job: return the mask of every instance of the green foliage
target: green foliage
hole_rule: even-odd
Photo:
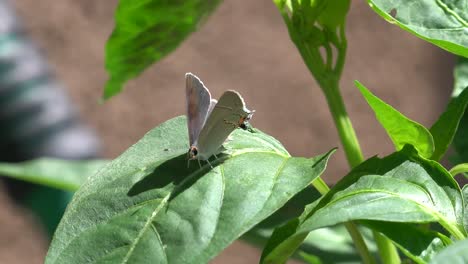
[[[468,111],[465,110],[465,112],[461,119],[456,133],[453,140],[453,146],[456,152],[456,156],[452,159],[457,163],[468,163]],[[455,80],[453,95],[455,99],[451,100],[460,100],[457,98],[462,98],[463,92],[466,93],[468,85],[468,59],[463,58],[459,58],[454,72]]]
[[[436,256],[434,257],[430,263],[431,264],[448,264],[446,263],[455,264],[463,264],[468,263],[468,240],[462,240],[464,241],[459,241],[450,246],[446,248]]]
[[[137,76],[152,64],[158,61],[175,49],[189,34],[195,31],[204,18],[214,10],[220,0],[211,0],[207,1],[197,0],[182,1],[144,0],[135,1],[131,0],[120,0],[115,15],[115,27],[106,45],[106,68],[110,75],[110,79],[106,83],[103,98],[107,99],[119,93],[126,82]]]
[[[382,17],[391,23],[396,25],[418,37],[450,52],[461,56],[468,57],[468,34],[465,33],[468,28],[468,14],[466,8],[466,1],[436,0],[367,0],[371,8]]]
[[[410,230],[414,233],[419,230],[408,227],[409,223],[422,223],[437,222],[447,229],[451,234],[460,239],[465,237],[466,233],[463,227],[463,204],[461,192],[458,185],[447,171],[438,163],[420,157],[412,146],[408,145],[402,150],[382,159],[374,157],[368,160],[354,169],[346,176],[328,193],[319,201],[308,206],[300,217],[277,229],[273,234],[263,253],[262,258],[262,263],[282,263],[296,250],[309,231],[352,220],[366,220],[405,223],[399,226],[395,225],[390,228],[379,228],[389,238],[401,238],[397,243],[408,245],[423,245],[418,247],[406,247],[410,254],[417,259],[423,259],[427,248],[433,247],[439,237],[434,233],[430,233],[413,237],[401,236]]]
[[[309,159],[291,157],[278,141],[257,130],[247,131],[239,129],[232,134],[232,140],[225,144],[226,151],[211,162],[213,169],[207,163],[200,167],[195,162],[187,169],[186,155],[188,138],[185,117],[179,117],[170,120],[149,132],[137,143],[87,181],[75,195],[56,232],[46,259],[46,263],[83,263],[87,262],[132,263],[205,263],[236,239],[280,208],[297,193],[305,188],[322,173],[332,152]]]
[[[108,162],[103,160],[76,161],[70,160],[64,160],[49,158],[42,158],[40,159],[33,160],[17,163],[0,163],[0,175],[9,177],[20,180],[69,191],[76,191],[87,178],[97,172],[97,170],[104,166]]]
[[[356,84],[398,150],[387,157],[364,160],[339,90],[339,83],[345,62],[347,43],[345,32],[346,17],[350,4],[350,0],[273,0],[281,14],[291,37],[309,70],[324,92],[348,161],[353,169],[329,193],[321,178],[313,183],[325,195],[320,198],[306,187],[322,173],[332,152],[309,159],[292,157],[278,141],[255,129],[235,130],[223,153],[210,162],[214,165],[191,163],[191,168],[186,168],[187,136],[185,119],[181,117],[170,120],[151,131],[132,147],[93,176],[87,177],[101,164],[81,163],[73,165],[69,162],[50,160],[19,164],[0,164],[0,173],[25,180],[74,191],[84,179],[88,178],[73,199],[56,233],[45,263],[205,263],[240,236],[262,246],[269,237],[261,259],[261,263],[283,263],[300,247],[299,256],[310,263],[338,263],[357,260],[350,237],[344,234],[343,222],[349,232],[364,263],[374,263],[365,243],[374,251],[376,245],[369,243],[369,231],[364,242],[352,220],[372,231],[383,263],[399,263],[398,255],[389,239],[414,263],[447,263],[466,262],[465,241],[453,244],[447,233],[454,239],[465,239],[468,228],[467,186],[461,189],[452,176],[468,171],[465,163],[457,165],[449,172],[438,163],[451,144],[455,147],[458,162],[468,162],[468,88],[468,60],[460,59],[456,67],[454,96],[443,113],[430,130],[405,116],[375,96],[360,83]],[[121,0],[115,14],[116,26],[106,45],[106,67],[110,75],[103,95],[106,99],[120,92],[124,84],[176,48],[218,4],[220,0],[198,1]],[[468,14],[465,1],[436,0],[367,0],[372,9],[385,19],[420,38],[458,55],[468,57]],[[434,225],[445,230],[434,230]]]
[[[365,87],[357,81],[355,83],[373,110],[379,122],[384,128],[395,146],[396,150],[401,150],[407,143],[413,146],[417,149],[421,156],[428,158],[432,156],[434,151],[434,141],[429,131],[422,125],[406,117],[395,109],[374,95]]]

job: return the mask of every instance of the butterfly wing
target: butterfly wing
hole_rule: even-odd
[[[209,110],[212,102],[211,95],[209,91],[198,77],[191,73],[186,73],[186,87],[187,109],[187,123],[188,127],[189,139],[190,146],[195,144],[199,136],[200,132],[206,121],[209,114]]]
[[[246,107],[244,101],[238,92],[234,91],[226,91],[221,97],[218,102],[214,107],[199,135],[197,143],[199,159],[206,160],[214,154],[216,154],[224,142],[233,131],[239,126],[239,122],[242,118],[246,118],[251,112]]]

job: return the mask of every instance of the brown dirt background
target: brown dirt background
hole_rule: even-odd
[[[79,106],[84,120],[97,132],[103,143],[103,156],[113,158],[134,143],[150,129],[170,118],[184,113],[184,73],[190,71],[200,76],[217,98],[225,89],[235,89],[241,92],[249,107],[256,110],[252,124],[279,139],[293,155],[309,157],[340,146],[326,103],[317,85],[304,66],[298,53],[288,37],[287,31],[271,0],[243,1],[225,0],[199,31],[191,35],[177,50],[149,69],[141,76],[128,84],[124,92],[103,105],[97,103],[107,76],[104,67],[104,44],[113,27],[112,17],[117,1],[73,0],[13,0],[14,4],[28,31],[44,52],[75,103]],[[391,153],[392,145],[353,84],[353,80],[359,80],[379,96],[408,116],[427,126],[431,125],[447,103],[452,85],[453,56],[387,23],[370,10],[364,1],[353,1],[348,21],[347,32],[349,46],[346,66],[342,80],[342,92],[366,157]],[[41,231],[29,213],[15,205],[5,196],[1,194],[0,233],[0,263],[42,263],[47,246]],[[258,263],[259,251],[241,242],[236,242],[215,259],[212,263]],[[345,174],[347,167],[343,153],[340,149],[338,154],[334,156],[324,177],[330,183]]]

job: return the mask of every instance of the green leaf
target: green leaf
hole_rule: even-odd
[[[9,177],[20,180],[69,191],[76,191],[88,177],[96,173],[98,169],[102,168],[109,161],[101,160],[90,160],[86,161],[64,160],[49,158],[42,158],[38,159],[16,163],[8,163],[0,162],[0,175]]]
[[[456,155],[453,159],[455,162],[455,164],[460,163],[468,163],[468,111],[464,110],[466,111],[460,121],[458,128],[453,140],[452,144],[455,150]],[[453,94],[454,97],[461,97],[462,93],[468,86],[468,59],[463,58],[459,58],[454,72],[455,78],[455,82]],[[465,173],[465,177],[468,177],[468,174]]]
[[[464,239],[466,240],[459,241],[441,251],[438,255],[434,257],[430,263],[431,264],[448,264],[446,263],[455,264],[463,264],[468,263],[468,240]]]
[[[56,232],[46,259],[47,263],[206,263],[232,242],[281,207],[296,194],[305,188],[324,171],[328,159],[333,151],[311,159],[291,157],[278,141],[258,130],[246,131],[238,129],[231,135],[232,139],[225,144],[226,151],[210,162],[214,167],[205,164],[200,168],[195,161],[187,168],[188,137],[185,117],[178,117],[165,122],[145,135],[141,140],[87,181],[74,196]]]
[[[407,145],[404,149],[382,159],[375,157],[368,160],[355,168],[334,187],[319,201],[309,205],[300,217],[277,229],[273,234],[262,255],[262,263],[282,263],[294,252],[304,239],[308,232],[324,227],[355,220],[367,220],[404,223],[419,223],[438,222],[456,237],[460,239],[466,236],[463,226],[463,204],[461,194],[458,185],[451,175],[437,162],[421,158],[413,147]],[[411,252],[415,257],[425,252]],[[391,239],[395,235],[383,233]]]
[[[452,99],[448,105],[446,110],[439,118],[430,129],[432,135],[434,140],[435,149],[431,159],[436,160],[440,160],[443,156],[452,142],[460,122],[464,114],[468,104],[468,89],[465,89],[459,96]]]
[[[204,1],[200,0],[178,1],[144,0],[135,1],[129,0],[120,0],[115,15],[115,27],[106,45],[106,68],[111,78],[107,81],[104,92],[104,99],[107,99],[119,93],[126,82],[142,73],[148,67],[170,53],[191,33],[197,30],[199,25],[215,8],[221,0],[214,0]]]
[[[454,69],[454,89],[452,94],[453,98],[459,96],[464,89],[468,87],[468,59],[463,57],[459,57],[458,56],[456,65]]]
[[[434,151],[434,141],[429,131],[422,125],[406,117],[389,105],[374,95],[363,85],[359,82],[355,80],[355,84],[359,89],[374,112],[377,119],[384,128],[394,144],[397,151],[402,149],[407,144],[414,146],[418,151],[421,156],[427,158],[431,157]]]
[[[382,17],[391,23],[396,25],[418,37],[457,55],[468,57],[468,34],[465,33],[468,29],[468,14],[465,1],[437,0],[367,0],[371,8]]]

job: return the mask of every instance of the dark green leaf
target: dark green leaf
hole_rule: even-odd
[[[99,160],[79,161],[52,159],[54,158],[42,158],[34,160],[17,163],[0,163],[0,175],[9,177],[20,180],[69,191],[76,191],[87,178],[97,172],[97,170],[104,166],[109,161]]]
[[[384,128],[396,147],[396,150],[400,150],[407,144],[414,146],[418,151],[420,155],[426,158],[431,157],[434,151],[434,141],[429,131],[422,125],[406,117],[391,106],[387,104],[373,94],[365,87],[356,80],[355,83],[373,110],[379,122]]]
[[[419,157],[415,149],[408,145],[402,150],[382,159],[375,157],[368,160],[354,169],[324,196],[320,201],[308,206],[300,218],[292,220],[287,224],[274,232],[262,255],[262,262],[267,263],[282,263],[294,252],[309,232],[316,229],[354,220],[368,220],[403,223],[419,223],[438,222],[455,236],[460,239],[466,235],[463,226],[463,204],[460,190],[453,178],[441,165],[436,162]],[[414,256],[422,252],[412,252]],[[395,235],[388,234],[390,238]]]
[[[125,82],[137,76],[152,64],[161,59],[172,51],[191,33],[196,31],[201,21],[219,5],[220,0],[212,0],[206,1],[198,0],[180,1],[142,0],[137,1],[127,0],[120,0],[115,15],[115,27],[106,45],[106,68],[109,73],[110,77],[106,84],[104,92],[104,99],[108,99],[121,91]]]
[[[455,161],[455,164],[462,163],[468,163],[468,111],[465,111],[465,113],[461,119],[456,133],[453,140],[452,144],[456,152],[456,156],[452,159]],[[459,58],[454,72],[455,78],[455,85],[453,93],[453,97],[458,97],[468,86],[468,59],[463,58]],[[468,177],[467,172],[464,176]]]
[[[87,181],[75,195],[56,232],[46,259],[47,263],[206,263],[232,242],[281,207],[296,194],[307,186],[322,173],[332,152],[311,159],[291,157],[278,141],[258,130],[246,131],[239,129],[232,134],[232,139],[224,145],[227,150],[212,162],[214,169],[204,163],[200,169],[197,162],[192,162],[191,169],[187,168],[186,153],[188,149],[188,137],[185,117],[179,117],[168,121],[146,134],[141,140]]]
[[[374,221],[362,221],[362,223],[371,228],[384,234],[395,243],[400,250],[408,257],[416,263],[427,263],[433,256],[439,252],[449,244],[451,243],[451,240],[442,234],[422,227],[415,224]]]
[[[351,238],[343,225],[332,226],[312,231],[309,234],[300,248],[303,254],[299,254],[302,258],[313,255],[325,263],[330,264],[339,264],[344,263],[348,264],[355,263],[360,263],[360,256],[356,251]],[[321,197],[317,190],[309,186],[287,202],[286,205],[262,222],[243,236],[242,239],[258,247],[263,248],[273,232],[274,228],[279,227],[290,219],[296,217],[302,213],[306,205],[313,202]],[[376,248],[372,238],[366,239],[366,243],[371,251],[375,251]],[[371,237],[369,230],[362,229],[360,233],[368,236],[366,237]]]
[[[300,251],[299,256],[303,258],[305,256],[313,256],[319,259],[324,263],[331,264],[342,264],[361,263],[361,259],[358,253],[349,234],[342,224],[337,226],[327,227],[315,230],[309,233],[302,244],[300,246]],[[273,233],[273,229],[261,228],[254,228],[241,238],[248,242],[260,247],[265,245]],[[370,251],[375,252],[376,248],[369,230],[361,229],[361,234],[363,234]]]
[[[459,57],[458,56],[456,65],[454,71],[454,89],[452,95],[454,97],[456,97],[461,94],[461,93],[464,89],[468,87],[468,59],[463,57]]]
[[[459,96],[452,99],[447,107],[446,111],[442,114],[436,122],[430,129],[432,135],[434,140],[435,149],[431,159],[436,160],[440,160],[443,156],[450,145],[451,144],[457,130],[460,121],[464,114],[468,104],[468,89],[465,89]]]
[[[465,1],[437,0],[439,1],[429,0],[367,0],[372,9],[382,17],[391,23],[396,25],[420,38],[440,47],[448,51],[461,56],[468,57],[468,34],[466,34],[468,27],[468,12]]]
[[[464,239],[466,240],[459,241],[441,251],[438,255],[434,257],[430,263],[431,264],[464,264],[468,263],[468,240]]]

